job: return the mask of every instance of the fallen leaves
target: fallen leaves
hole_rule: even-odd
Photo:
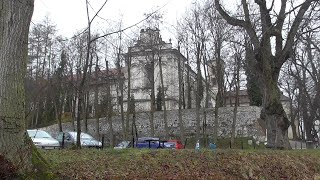
[[[160,150],[147,150],[129,149],[124,151],[104,150],[88,150],[72,151],[68,150],[48,151],[43,152],[44,156],[51,162],[54,170],[58,176],[62,178],[83,179],[312,179],[319,176],[320,172],[320,153],[317,151],[302,151],[298,152],[292,151],[280,151],[262,150],[258,151],[230,150],[219,150],[214,152],[207,150],[196,151],[187,149],[179,151],[162,149]]]

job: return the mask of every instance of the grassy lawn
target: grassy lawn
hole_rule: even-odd
[[[140,149],[131,149],[117,150],[109,149],[99,150],[93,149],[71,150],[50,150],[49,151],[39,150],[52,166],[53,172],[61,179],[260,179],[320,179],[320,150],[292,150],[288,151],[266,150],[227,150],[219,149],[215,151],[207,150],[203,149],[198,152],[192,149],[176,150],[162,149],[158,150]]]

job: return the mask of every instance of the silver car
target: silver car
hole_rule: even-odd
[[[29,136],[32,140],[34,144],[37,148],[48,149],[59,149],[60,147],[60,146],[59,142],[55,139],[48,133],[42,130],[39,130],[36,129],[32,130],[27,130],[27,132]]]
[[[62,146],[62,143],[64,147],[69,147],[67,146],[75,145],[76,143],[77,136],[77,132],[60,132],[57,137],[57,139]],[[96,140],[90,135],[86,133],[81,132],[80,137],[80,142],[82,147],[87,147],[102,148],[102,144],[101,142]],[[63,144],[62,142],[63,140]]]

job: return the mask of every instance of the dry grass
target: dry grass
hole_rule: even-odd
[[[320,150],[281,151],[269,150],[219,150],[215,151],[205,150],[197,151],[188,149],[184,150],[150,150],[146,149],[106,150],[84,149],[82,150],[63,150],[41,151],[41,152],[51,165],[54,172],[59,178],[76,179],[260,179],[313,179],[319,177],[320,171]]]

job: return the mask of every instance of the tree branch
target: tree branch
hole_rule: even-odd
[[[280,8],[279,14],[276,21],[276,27],[274,29],[274,34],[276,37],[276,56],[280,54],[278,53],[281,53],[283,46],[282,41],[283,43],[282,33],[282,29],[286,15],[285,12],[287,0],[281,0],[281,10]]]
[[[290,54],[292,50],[291,48],[294,42],[294,38],[296,34],[303,19],[303,17],[305,13],[308,9],[313,1],[318,1],[316,0],[305,0],[305,1],[301,6],[296,16],[288,34],[285,46],[279,58],[279,60],[277,63],[277,67],[280,68],[281,68],[282,64],[290,57]]]
[[[218,11],[223,18],[230,24],[234,26],[236,26],[243,27],[247,32],[250,37],[253,44],[255,48],[259,48],[259,40],[254,30],[250,21],[249,14],[248,6],[247,5],[246,0],[242,0],[243,7],[245,12],[245,21],[232,17],[224,10],[223,9],[219,2],[219,0],[215,0],[215,6]]]

